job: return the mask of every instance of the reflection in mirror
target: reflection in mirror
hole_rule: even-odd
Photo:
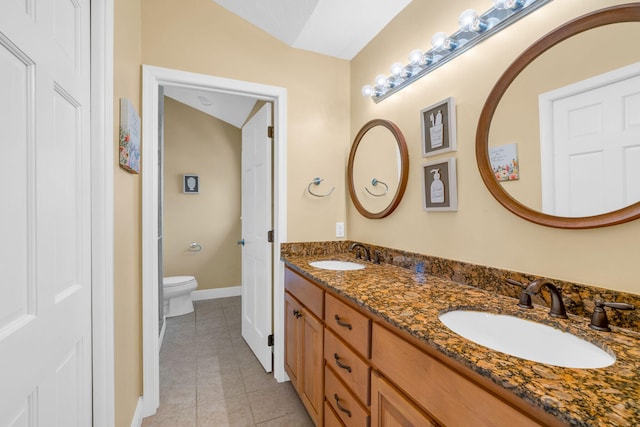
[[[591,228],[618,224],[640,217],[640,145],[640,71],[640,51],[629,42],[640,38],[640,3],[610,7],[582,16],[556,29],[539,40],[521,54],[499,79],[487,99],[480,116],[476,138],[476,156],[481,176],[490,193],[506,208],[520,217],[542,225],[563,228]],[[519,179],[499,183],[490,161],[491,151],[515,147],[516,154],[513,164],[518,167]],[[622,93],[614,99],[614,88]],[[594,81],[603,88],[597,90],[593,85]]]
[[[501,182],[504,190],[521,203],[532,209],[548,214],[569,217],[581,217],[601,214],[619,209],[640,200],[640,73],[639,69],[640,49],[614,48],[627,46],[629,40],[640,40],[640,22],[614,24],[589,30],[557,44],[527,66],[511,84],[503,96],[494,115],[489,136],[489,146],[494,147],[516,143],[520,176],[518,180]],[[621,78],[622,69],[628,71],[629,78]]]
[[[382,218],[390,214],[398,205],[403,195],[406,184],[408,172],[408,153],[404,139],[399,129],[389,121],[377,119],[369,122],[360,130],[354,141],[350,154],[348,170],[349,190],[353,203],[361,214],[369,218]]]

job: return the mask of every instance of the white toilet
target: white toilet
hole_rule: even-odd
[[[197,282],[194,276],[172,276],[163,278],[164,315],[167,317],[179,316],[193,312],[194,308],[191,296],[191,292],[197,288]]]

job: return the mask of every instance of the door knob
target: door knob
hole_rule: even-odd
[[[239,245],[240,245],[244,246],[245,244],[245,240],[244,238],[242,239],[237,241],[236,243]]]

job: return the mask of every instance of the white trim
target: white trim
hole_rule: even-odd
[[[142,426],[143,418],[143,408],[144,406],[142,397],[140,397],[136,406],[135,412],[134,412],[131,424],[131,427],[140,427]]]
[[[216,299],[239,296],[241,295],[241,286],[234,286],[230,287],[211,289],[197,290],[192,292],[191,296],[193,301],[197,301],[206,300]]]
[[[145,165],[142,171],[142,263],[143,309],[143,399],[144,417],[155,414],[159,404],[159,357],[157,312],[158,302],[157,236],[158,232],[157,213],[158,199],[158,90],[160,86],[172,86],[214,91],[249,96],[274,103],[274,121],[275,125],[274,144],[274,281],[273,285],[274,327],[274,334],[279,337],[284,337],[284,268],[279,256],[280,242],[285,242],[287,237],[286,223],[286,190],[287,92],[285,88],[265,85],[151,66],[143,64],[142,75],[142,156]],[[277,382],[288,379],[284,370],[284,339],[276,339],[274,349],[274,375]]]
[[[161,349],[166,331],[166,324],[167,324],[166,320],[166,316],[163,316],[162,328],[161,329],[159,336],[159,341],[158,348]]]
[[[91,0],[91,166],[92,270],[92,335],[93,427],[110,427],[115,424],[114,381],[114,309],[113,290],[114,282],[113,273],[114,269],[113,186],[114,153],[113,126],[113,13],[114,7],[113,0]]]

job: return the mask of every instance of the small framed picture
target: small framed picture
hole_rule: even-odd
[[[425,211],[457,211],[457,191],[456,168],[456,160],[453,156],[449,158],[422,164],[422,170],[423,192],[424,196],[423,203],[423,207]]]
[[[425,108],[421,112],[422,145],[423,151],[423,157],[427,157],[442,153],[456,150],[456,131],[455,108],[455,99],[452,97],[451,97]]]
[[[183,177],[183,192],[186,194],[199,194],[199,176],[192,174],[184,174]]]

